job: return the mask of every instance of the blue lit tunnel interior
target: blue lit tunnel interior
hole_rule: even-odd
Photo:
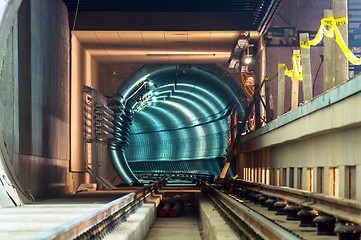
[[[142,173],[146,172],[153,173],[169,172],[174,173],[189,173],[210,174],[217,177],[220,173],[225,161],[226,150],[228,146],[229,123],[230,113],[233,108],[238,107],[238,119],[244,118],[244,93],[228,74],[215,65],[147,65],[129,77],[119,89],[116,97],[118,101],[119,110],[114,125],[116,136],[110,146],[113,162],[120,176],[128,183],[137,182]]]

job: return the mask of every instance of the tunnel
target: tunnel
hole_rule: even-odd
[[[193,0],[121,0],[0,0],[0,239],[170,239],[314,239],[319,238],[336,239],[344,234],[359,239],[361,231],[361,187],[361,147],[361,85],[360,66],[360,48],[361,4],[359,0],[335,0],[319,1],[297,0],[233,0],[215,1]],[[329,33],[317,47],[312,39],[323,32]],[[339,49],[340,35],[349,46]],[[329,38],[333,30],[336,39]]]
[[[119,88],[115,97],[122,103],[123,108],[114,125],[115,138],[109,143],[113,163],[121,177],[128,182],[137,182],[140,175],[145,172],[186,173],[207,174],[218,177],[225,162],[230,126],[230,114],[233,109],[238,109],[238,118],[242,118],[244,114],[244,103],[245,95],[240,87],[235,83],[233,79],[220,68],[215,65],[168,65],[157,64],[155,65],[146,65],[130,76]]]

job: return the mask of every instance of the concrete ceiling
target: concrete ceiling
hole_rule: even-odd
[[[262,32],[268,24],[281,0],[224,0],[220,1],[190,0],[119,0],[63,0],[70,12],[70,21],[74,23],[75,12],[79,12],[76,19],[80,23],[76,25],[81,29],[97,26],[103,28],[121,29],[158,30],[168,30],[172,29],[183,30],[205,30],[213,29],[224,30],[228,29],[250,30]]]
[[[157,0],[153,1],[145,0],[63,0],[69,11],[69,22],[74,30],[74,35],[80,42],[83,47],[99,63],[166,63],[194,64],[199,63],[224,63],[228,61],[238,39],[243,32],[251,32],[256,35],[263,34],[269,23],[281,0],[231,0],[215,1],[193,0]]]
[[[74,31],[74,35],[81,44],[84,49],[89,52],[98,63],[146,63],[187,63],[191,64],[200,63],[216,63],[227,62],[234,47],[241,33],[238,31]]]

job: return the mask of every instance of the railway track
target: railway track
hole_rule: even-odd
[[[181,193],[192,194],[194,199],[208,199],[214,209],[217,209],[224,220],[236,233],[239,239],[337,239],[359,239],[360,228],[358,224],[360,220],[360,204],[349,200],[345,203],[341,200],[302,191],[240,181],[227,180],[224,184],[215,186],[203,181],[198,181],[199,185],[181,187],[181,184],[171,184],[167,185],[167,181],[156,182],[127,194],[115,200],[102,205],[64,223],[36,235],[30,239],[103,239],[116,239],[120,232],[124,235],[129,229],[127,222],[140,221],[137,213],[137,209],[144,208],[146,201],[153,201],[146,208],[147,213],[155,217],[156,209],[162,197]],[[264,202],[265,198],[275,200],[272,204],[285,201],[287,205],[303,207],[317,211],[316,217],[323,214],[336,218],[336,229],[339,225],[344,228],[343,232],[338,232],[338,237],[334,233],[324,236],[318,232],[318,227],[312,226],[301,227],[303,220],[288,221],[288,215],[270,211],[261,204],[261,196]],[[188,214],[189,222],[199,222],[195,213]],[[161,228],[164,224],[157,224],[153,228]],[[148,230],[155,219],[153,219],[146,227]],[[0,216],[3,211],[11,211],[11,209],[4,210],[0,208]],[[199,234],[202,239],[208,239],[205,235]],[[347,227],[352,227],[352,231],[347,232]],[[152,232],[152,239],[158,239]],[[13,221],[10,214],[9,222]],[[177,225],[176,220],[172,219],[175,225]],[[3,235],[6,229],[1,229]],[[25,224],[19,220],[18,224]],[[169,221],[162,219],[163,223]],[[145,238],[144,234],[139,239]],[[216,227],[210,230],[216,231]],[[346,238],[342,234],[348,234]],[[212,211],[209,207],[207,211]]]

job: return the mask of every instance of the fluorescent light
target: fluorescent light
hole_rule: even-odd
[[[214,52],[213,54],[207,53],[169,53],[171,54],[166,53],[162,53],[160,54],[146,54],[147,57],[166,57],[170,56],[168,57],[175,56],[182,56],[180,57],[185,56],[183,57],[192,56],[198,56],[202,57],[209,56],[216,56],[216,55]]]

